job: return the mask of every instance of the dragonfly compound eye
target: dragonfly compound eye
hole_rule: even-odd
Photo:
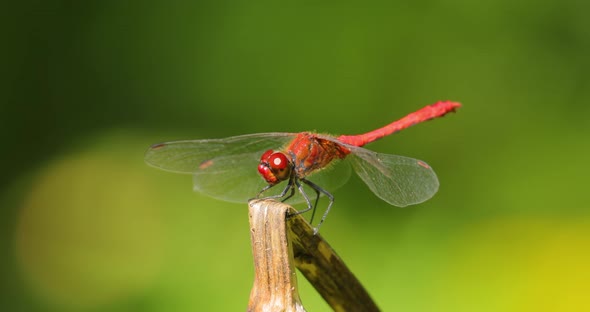
[[[291,171],[290,163],[287,157],[284,153],[280,152],[272,153],[268,158],[268,164],[270,168],[278,180],[285,180],[289,178]]]
[[[268,160],[268,158],[275,152],[271,149],[268,150],[264,153],[262,155],[260,159],[261,162],[264,162]]]
[[[278,170],[282,170],[288,167],[289,162],[285,154],[281,153],[282,152],[278,152],[273,154],[268,158],[269,165],[270,165],[272,169]]]
[[[290,177],[291,169],[287,156],[283,153],[279,152],[275,152],[272,150],[267,150],[261,157],[260,162],[258,166],[258,171],[263,178],[270,184],[275,184],[279,182],[287,179]]]

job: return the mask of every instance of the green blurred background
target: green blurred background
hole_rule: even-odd
[[[322,132],[353,134],[369,131],[437,100],[452,99],[465,105],[456,113],[412,128],[368,146],[371,150],[423,159],[434,167],[442,184],[438,194],[428,202],[402,210],[379,200],[356,176],[334,194],[338,198],[322,232],[384,311],[576,311],[590,309],[590,214],[587,194],[590,127],[590,1],[511,1],[471,1],[325,2],[254,3],[247,1],[191,2],[95,1],[26,1],[5,8],[0,23],[2,30],[0,109],[2,141],[0,191],[0,302],[4,311],[245,311],[253,278],[247,206],[217,201],[191,191],[191,177],[162,172],[143,164],[143,153],[150,144],[166,140],[214,138],[258,132],[318,130]],[[308,311],[326,311],[330,309],[300,276],[301,297]]]

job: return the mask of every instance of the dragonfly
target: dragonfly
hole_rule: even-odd
[[[433,197],[439,187],[439,181],[433,169],[424,161],[402,156],[379,153],[363,148],[367,144],[422,122],[443,116],[461,107],[460,103],[449,101],[440,101],[422,108],[378,129],[363,134],[334,136],[312,132],[290,133],[277,132],[242,135],[219,139],[187,140],[158,143],[150,146],[145,155],[145,161],[151,166],[171,172],[193,175],[194,190],[224,201],[243,203],[255,198],[266,198],[281,199],[293,204],[302,202],[306,203],[306,208],[299,210],[298,214],[313,210],[310,222],[312,224],[319,198],[323,195],[328,198],[329,202],[320,221],[314,229],[316,235],[326,218],[334,202],[334,196],[327,190],[335,190],[344,184],[350,175],[351,167],[375,195],[391,205],[402,207],[421,203]],[[274,188],[284,182],[284,188]],[[309,195],[311,191],[315,194],[315,199]],[[295,189],[300,196],[295,196]]]

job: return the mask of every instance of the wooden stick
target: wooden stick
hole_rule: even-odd
[[[272,200],[252,200],[249,204],[250,209],[251,235],[253,247],[256,277],[250,298],[249,311],[304,311],[295,309],[302,306],[299,298],[293,264],[297,267],[334,311],[380,311],[361,284],[331,247],[319,234],[313,236],[313,229],[301,215],[294,215],[297,211],[288,205]],[[271,302],[289,302],[291,308],[272,310],[250,310],[256,306],[270,306]],[[286,214],[291,217],[285,218]]]

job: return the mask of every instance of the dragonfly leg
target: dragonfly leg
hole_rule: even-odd
[[[271,188],[276,185],[270,185],[270,184],[266,186],[260,191],[259,192],[256,196],[256,197],[254,198],[259,199],[262,194],[263,193],[267,190]]]
[[[319,198],[320,192],[326,195],[329,199],[329,203],[320,221],[317,226],[317,227],[314,228],[314,235],[318,233],[319,231],[320,226],[322,225],[326,218],[334,202],[334,198],[333,195],[316,184],[310,181],[305,179],[301,179],[301,181],[309,186],[317,193],[316,201],[316,205],[317,207],[317,202]],[[313,214],[315,214],[315,205],[314,207],[314,211],[312,215],[312,219],[313,218]]]
[[[294,178],[292,176],[288,181],[287,185],[280,194],[268,196],[263,198],[270,199],[275,199],[285,197],[285,196],[289,190],[291,190],[291,194],[286,197],[283,201],[293,196],[294,192],[293,183]],[[270,184],[266,186],[257,194],[256,198],[259,199],[262,194],[269,189],[279,184]]]
[[[300,210],[296,213],[292,215],[302,214],[312,210],[312,215],[310,219],[310,224],[313,224],[313,219],[317,208],[318,200],[319,202],[320,192],[321,188],[314,184],[304,179],[295,179],[295,184],[301,194],[304,198],[306,202],[308,207],[306,209]],[[301,181],[308,185],[313,189],[316,194],[316,196],[313,206],[309,197],[303,188],[303,185],[298,181]],[[318,227],[314,227],[314,235],[318,233],[319,229],[319,225]],[[333,198],[330,200],[333,201]],[[331,196],[331,194],[328,195]]]
[[[308,207],[305,209],[298,211],[295,215],[304,213],[314,208],[314,206],[312,206],[311,202],[308,196],[305,192],[302,185],[297,178],[296,178],[294,182],[302,196],[303,196],[306,202]]]
[[[315,202],[313,206],[312,214],[309,223],[312,224],[313,224],[313,222],[320,195],[320,193],[316,188],[312,187],[313,190],[316,194]],[[303,182],[307,184],[308,181],[304,179],[302,179]]]
[[[290,187],[291,192],[290,193],[290,194],[286,196],[286,197],[281,200],[281,202],[284,202],[293,196],[295,192],[295,188],[294,187]]]

